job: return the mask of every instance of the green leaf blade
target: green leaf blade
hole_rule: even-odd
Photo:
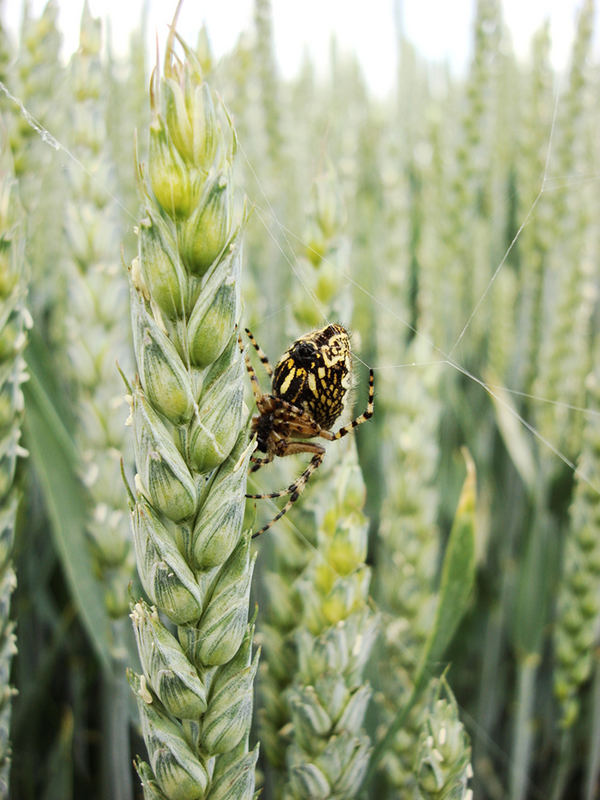
[[[469,605],[475,579],[476,552],[475,539],[476,472],[474,462],[465,448],[463,452],[467,468],[467,473],[460,496],[443,563],[438,602],[434,624],[424,648],[418,673],[418,679],[428,663],[440,660],[451,641],[457,628]]]
[[[56,406],[35,369],[35,358],[28,361],[30,380],[24,387],[26,411],[24,426],[27,447],[45,497],[54,541],[72,597],[89,638],[104,670],[111,671],[111,659],[109,650],[110,622],[105,607],[100,585],[94,577],[85,532],[88,511],[84,491],[76,473],[76,465],[73,459],[74,446],[64,446],[70,439],[56,412]]]

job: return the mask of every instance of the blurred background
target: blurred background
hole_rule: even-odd
[[[471,0],[459,0],[451,5],[429,0],[420,3],[400,0],[373,0],[367,16],[361,6],[336,0],[289,3],[273,2],[272,16],[275,54],[282,77],[289,79],[298,73],[304,53],[308,53],[322,74],[328,66],[330,40],[334,35],[340,48],[356,53],[371,90],[380,96],[393,88],[396,57],[395,32],[398,18],[406,37],[424,57],[435,62],[447,62],[455,72],[465,72],[472,54],[472,27],[476,7]],[[552,35],[551,60],[555,67],[562,68],[566,65],[573,36],[578,5],[574,0],[530,0],[524,3],[513,0],[503,2],[503,17],[518,57],[526,58],[532,34],[548,18]],[[156,37],[162,42],[173,14],[172,4],[163,0],[123,3],[112,0],[98,0],[89,4],[91,11],[109,26],[112,45],[118,55],[128,51],[130,35],[142,17],[146,17],[148,53],[152,58]],[[227,3],[184,3],[180,14],[181,28],[191,40],[195,40],[202,23],[207,25],[215,57],[219,58],[232,48],[241,32],[249,29],[253,12],[252,0],[233,0]],[[63,36],[61,54],[66,60],[78,46],[80,5],[76,0],[62,0],[57,3],[58,15],[57,24]],[[11,0],[4,11],[6,27],[14,34],[18,31],[23,13],[24,0]],[[40,14],[45,4],[42,0],[29,0],[28,4],[33,14]],[[594,35],[594,48],[598,47],[598,31]]]
[[[336,319],[351,329],[355,364],[355,415],[366,403],[367,366],[375,368],[376,415],[338,450],[334,446],[298,505],[263,544],[257,568],[258,641],[265,644],[256,705],[256,737],[263,741],[260,771],[267,797],[276,797],[287,758],[279,733],[288,724],[276,702],[295,678],[278,665],[279,645],[301,630],[299,595],[322,536],[324,509],[343,510],[347,491],[370,538],[361,571],[370,581],[365,605],[378,614],[381,632],[366,673],[374,694],[364,730],[375,747],[410,696],[444,590],[442,566],[466,472],[461,447],[471,453],[477,476],[477,498],[470,532],[476,558],[463,582],[473,586],[451,643],[427,667],[431,685],[395,736],[374,780],[378,797],[440,798],[590,800],[600,796],[600,432],[598,359],[600,230],[599,10],[595,2],[370,2],[244,2],[198,3],[184,2],[178,27],[231,112],[239,140],[236,181],[251,210],[245,233],[244,320],[273,362],[298,335]],[[147,159],[148,85],[157,43],[162,53],[174,4],[97,2],[78,2],[7,2],[2,8],[2,109],[12,164],[22,207],[22,292],[7,318],[19,320],[7,387],[23,386],[24,402],[10,389],[8,494],[14,507],[15,543],[3,565],[19,578],[12,604],[19,648],[13,660],[13,798],[140,797],[130,758],[144,750],[123,671],[137,660],[127,613],[138,593],[119,460],[134,473],[119,366],[132,375],[126,268],[137,253],[135,228],[139,215],[134,154]],[[285,487],[305,466],[301,458],[260,472],[252,492]],[[423,777],[446,741],[441,731],[454,731],[434,786]],[[265,524],[276,509],[249,503],[249,524]],[[14,584],[5,586],[5,609]]]

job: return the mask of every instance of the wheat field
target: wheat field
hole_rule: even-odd
[[[332,40],[325,73],[308,53],[294,78],[281,76],[270,0],[254,0],[252,21],[228,52],[215,58],[207,28],[190,42],[173,3],[173,22],[152,51],[144,13],[125,53],[114,54],[109,27],[82,2],[79,46],[64,55],[55,0],[37,14],[27,3],[18,35],[0,32],[0,798],[143,800],[346,800],[593,800],[600,797],[600,373],[598,368],[600,229],[600,80],[594,0],[578,1],[567,66],[554,67],[548,23],[532,36],[527,56],[516,55],[499,0],[475,0],[469,63],[462,73],[422,55],[392,13],[397,65],[386,97],[373,90],[356,55]]]

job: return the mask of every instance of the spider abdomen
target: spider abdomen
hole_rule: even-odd
[[[328,430],[343,411],[345,396],[350,384],[351,366],[351,353],[348,333],[341,325],[333,324],[322,329],[314,331],[296,340],[281,358],[274,371],[272,386],[273,395],[306,410],[319,426]]]

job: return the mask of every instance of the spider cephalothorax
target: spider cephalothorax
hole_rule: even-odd
[[[275,458],[304,452],[313,454],[311,462],[299,478],[285,490],[267,494],[246,494],[251,498],[259,499],[274,498],[289,494],[290,499],[273,520],[258,531],[255,536],[265,531],[288,511],[303,490],[310,476],[321,464],[325,451],[322,445],[305,440],[319,437],[331,441],[341,438],[372,416],[374,392],[373,370],[370,370],[368,406],[363,414],[334,433],[329,430],[342,413],[351,378],[352,365],[349,334],[340,324],[331,324],[297,339],[282,356],[274,371],[250,331],[246,331],[272,381],[272,394],[263,394],[254,370],[246,356],[246,364],[251,380],[258,413],[252,420],[252,431],[257,437],[257,450],[266,453],[265,457],[252,456],[254,472]]]

